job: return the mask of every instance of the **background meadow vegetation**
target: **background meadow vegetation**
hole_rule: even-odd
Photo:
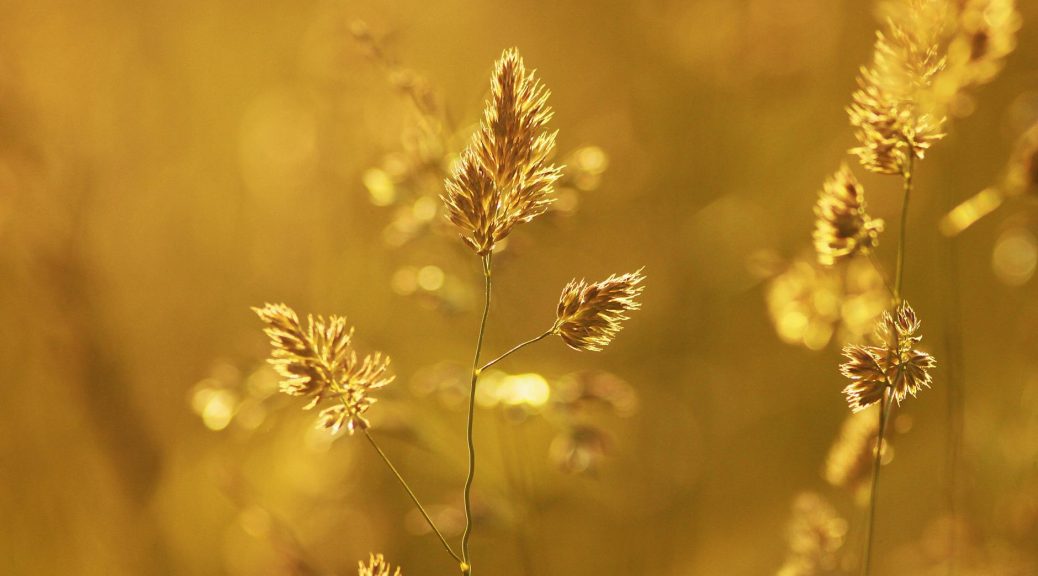
[[[487,357],[540,332],[553,318],[559,289],[574,276],[594,279],[646,266],[644,304],[604,354],[576,353],[554,340],[508,360],[481,387],[475,437],[483,459],[474,495],[479,528],[472,545],[481,575],[772,574],[786,561],[791,504],[804,490],[822,493],[848,522],[847,548],[856,551],[863,515],[854,495],[829,487],[822,474],[828,451],[848,412],[837,367],[842,336],[833,333],[832,304],[824,294],[792,312],[775,303],[775,280],[810,253],[816,193],[854,143],[845,112],[859,66],[868,62],[878,22],[872,3],[853,0],[645,0],[634,2],[204,1],[0,1],[0,487],[0,574],[350,574],[371,551],[382,552],[408,576],[456,573],[392,479],[360,439],[313,431],[313,416],[276,392],[276,376],[262,363],[270,351],[250,306],[282,300],[303,313],[345,314],[357,328],[359,348],[390,353],[397,378],[369,413],[382,441],[451,539],[460,535],[466,375],[481,299],[479,264],[441,221],[442,160],[461,149],[478,120],[492,64],[505,47],[516,46],[552,92],[560,160],[569,166],[555,211],[513,232],[495,270]],[[951,241],[937,231],[943,213],[1002,177],[1016,138],[1038,119],[1038,4],[1022,1],[1019,43],[998,80],[977,90],[915,176],[905,288],[923,321],[924,348],[939,358],[933,387],[898,412],[892,462],[882,474],[873,563],[875,574],[947,574],[947,530],[957,530],[957,573],[1038,575],[1038,239],[1035,195],[1008,203]],[[898,181],[858,171],[873,214],[893,228],[901,205]],[[962,371],[962,449],[957,455],[948,384],[948,368]],[[425,97],[444,123],[430,131],[411,96]],[[891,271],[896,243],[888,236],[875,255]],[[384,55],[356,38],[362,19]]]

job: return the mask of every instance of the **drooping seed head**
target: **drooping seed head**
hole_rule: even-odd
[[[813,238],[819,262],[824,265],[833,265],[839,260],[859,254],[867,254],[878,245],[878,238],[884,227],[883,221],[869,216],[866,211],[864,189],[847,166],[843,164],[838,171],[825,181],[815,208],[816,222]]]

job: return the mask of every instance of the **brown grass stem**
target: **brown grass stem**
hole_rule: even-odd
[[[425,520],[441,542],[448,554],[458,562],[463,563],[462,558],[453,550],[424,507],[421,503],[417,496],[395,466],[370,434],[367,428],[363,428],[363,432],[365,437],[397,479],[400,484],[410,497]]]
[[[481,373],[495,364],[521,349],[527,346],[535,343],[554,334],[555,330],[554,327],[533,338],[518,344],[509,350],[479,368],[479,372]]]
[[[482,257],[482,261],[485,284],[485,293],[484,306],[475,350],[471,376],[466,435],[468,451],[468,471],[464,488],[464,507],[466,519],[466,524],[462,541],[462,572],[467,575],[471,574],[471,563],[469,553],[469,543],[472,531],[471,489],[474,479],[475,469],[474,421],[476,388],[480,372],[480,358],[486,330],[486,325],[490,307],[492,287],[492,251]]]

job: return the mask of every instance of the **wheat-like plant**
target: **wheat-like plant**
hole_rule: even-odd
[[[904,297],[905,256],[909,202],[913,190],[916,163],[945,135],[948,113],[955,113],[968,88],[992,80],[1013,48],[1019,20],[1013,0],[902,0],[882,31],[877,32],[871,63],[861,69],[847,112],[858,144],[849,150],[869,172],[899,176],[903,188],[897,243],[895,271],[890,291],[892,304],[876,325],[874,343],[867,345],[848,343],[842,351],[846,359],[840,366],[840,373],[851,381],[843,391],[853,413],[878,403],[878,422],[873,426],[856,423],[844,432],[847,442],[831,456],[826,476],[835,484],[846,484],[860,473],[860,453],[863,446],[872,452],[873,468],[867,513],[865,547],[862,559],[862,574],[869,574],[883,436],[893,405],[931,385],[935,358],[918,348],[921,322]],[[845,165],[826,182],[815,209],[816,218],[814,242],[819,263],[830,266],[860,254],[869,254],[876,246],[884,224],[866,213],[864,189]],[[955,223],[942,225],[955,229]]]
[[[549,162],[557,134],[545,128],[553,113],[547,102],[549,93],[532,72],[528,72],[517,49],[506,49],[495,65],[491,83],[491,94],[478,130],[445,184],[446,193],[443,197],[449,220],[458,227],[462,239],[481,259],[484,281],[484,304],[471,372],[467,433],[469,470],[464,487],[466,526],[462,541],[462,572],[472,572],[469,544],[473,528],[471,504],[471,491],[475,476],[476,454],[473,433],[476,388],[481,372],[519,350],[552,335],[560,335],[570,346],[580,350],[598,350],[609,342],[619,329],[625,312],[637,308],[635,300],[642,288],[638,285],[644,278],[639,272],[609,279],[590,286],[573,283],[563,291],[556,322],[542,334],[515,346],[488,363],[481,365],[482,350],[492,294],[492,265],[495,246],[508,235],[516,224],[529,221],[544,212],[551,201],[554,182],[561,176],[561,169]],[[574,291],[581,293],[576,297],[569,296]]]
[[[914,396],[920,385],[930,385],[928,370],[935,364],[929,355],[921,356],[911,347],[920,337],[916,335],[919,325],[914,311],[903,300],[902,294],[909,199],[912,191],[915,162],[922,159],[933,143],[942,138],[945,121],[931,99],[935,78],[944,69],[945,61],[939,42],[944,11],[949,8],[943,0],[908,0],[901,20],[890,19],[885,30],[878,31],[871,65],[862,68],[848,113],[859,146],[850,149],[867,171],[900,176],[904,185],[892,299],[896,310],[885,314],[876,330],[884,345],[868,347],[849,344],[843,348],[847,361],[840,366],[841,373],[852,381],[843,391],[852,410],[858,411],[876,402],[880,405],[861,574],[869,574],[882,441],[892,398],[900,402],[908,392]]]
[[[520,343],[485,364],[481,360],[491,300],[493,255],[515,226],[541,215],[552,201],[554,185],[561,175],[561,168],[551,163],[556,135],[545,128],[553,113],[547,102],[550,93],[526,67],[517,50],[509,48],[496,63],[491,78],[491,89],[480,126],[445,182],[444,202],[447,219],[456,226],[463,241],[480,259],[484,280],[484,301],[471,372],[466,428],[468,467],[464,488],[465,527],[459,553],[445,538],[412,489],[372,435],[365,413],[377,400],[370,394],[392,382],[389,357],[379,352],[360,357],[353,347],[354,332],[343,317],[309,316],[305,326],[286,304],[270,304],[254,309],[264,324],[273,349],[270,361],[282,377],[281,392],[309,399],[304,409],[331,402],[318,416],[318,426],[336,432],[344,427],[351,435],[359,430],[400,483],[463,574],[472,574],[470,539],[474,529],[471,500],[477,462],[474,436],[476,387],[481,373],[524,347],[554,335],[575,350],[600,351],[618,334],[629,311],[638,310],[645,277],[641,271],[613,276],[598,282],[572,281],[562,290],[554,322],[540,335]],[[400,576],[399,568],[394,573],[381,555],[372,555],[368,564],[360,563],[359,576]],[[364,37],[365,30],[353,31]]]

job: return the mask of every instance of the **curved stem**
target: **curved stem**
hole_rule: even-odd
[[[366,438],[395,476],[401,485],[409,495],[423,517],[433,531],[438,537],[446,551],[458,562],[463,562],[461,557],[455,553],[433,521],[430,516],[413,491],[396,468],[370,434],[366,428],[362,430]]]
[[[492,253],[484,256],[482,261],[485,281],[485,298],[484,305],[472,368],[466,435],[468,450],[468,471],[464,488],[464,505],[466,520],[466,525],[462,541],[462,572],[467,575],[471,574],[471,564],[469,554],[469,543],[472,529],[471,490],[475,473],[475,452],[473,428],[474,421],[476,388],[480,371],[479,364],[491,299],[491,273]]]
[[[880,405],[879,425],[876,444],[868,511],[865,545],[863,554],[862,575],[868,576],[870,568],[871,552],[873,539],[879,474],[881,466],[884,433],[891,401],[891,388],[886,385]]]
[[[554,328],[552,328],[538,336],[518,344],[506,352],[482,366],[478,371],[481,373],[493,365],[504,359],[510,355],[525,347],[541,340],[554,334]]]
[[[913,155],[909,154],[906,166],[902,174],[904,183],[904,193],[900,225],[897,256],[894,292],[895,305],[900,304],[902,298],[902,294],[904,263],[906,248],[906,235],[910,195],[912,190],[913,180],[913,173],[914,159]]]

